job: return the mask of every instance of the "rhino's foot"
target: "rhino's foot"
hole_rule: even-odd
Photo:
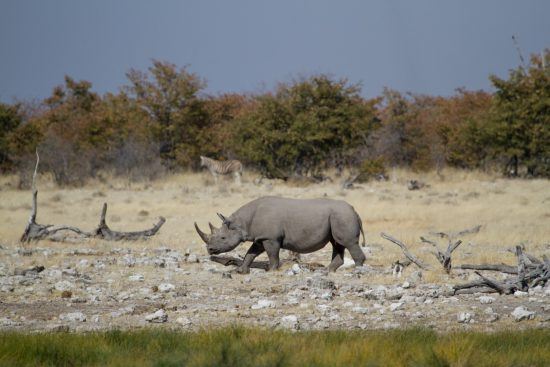
[[[246,274],[250,273],[250,271],[249,267],[240,266],[236,268],[235,271],[240,274]]]

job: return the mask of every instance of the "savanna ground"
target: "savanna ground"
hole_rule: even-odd
[[[476,172],[444,171],[442,175],[392,171],[389,181],[359,184],[352,190],[342,190],[339,180],[306,186],[266,180],[255,185],[253,173],[246,173],[241,187],[222,179],[217,186],[207,174],[179,174],[149,183],[131,183],[118,179],[97,181],[77,189],[55,187],[47,177],[38,178],[38,223],[67,224],[90,230],[96,227],[102,203],[108,202],[107,224],[114,230],[139,230],[151,226],[161,214],[168,219],[157,235],[147,241],[63,243],[44,241],[23,245],[18,242],[29,216],[32,193],[16,189],[15,177],[3,177],[0,193],[0,324],[3,340],[18,340],[35,346],[36,355],[55,353],[37,364],[67,365],[74,347],[101,351],[77,353],[73,364],[104,364],[106,357],[118,366],[144,345],[135,338],[149,339],[157,352],[182,346],[181,339],[197,345],[212,340],[212,358],[231,358],[217,361],[184,352],[169,355],[162,365],[184,362],[191,364],[231,365],[246,341],[254,339],[268,356],[263,359],[243,359],[243,365],[331,365],[332,357],[343,362],[357,351],[360,361],[377,365],[476,365],[476,348],[487,348],[485,365],[544,365],[549,362],[548,349],[550,318],[549,286],[537,293],[521,296],[491,295],[491,304],[480,304],[479,295],[447,295],[450,286],[478,278],[470,271],[453,270],[450,276],[444,273],[428,246],[418,238],[434,231],[456,231],[481,225],[480,233],[462,236],[463,243],[453,254],[453,263],[516,263],[514,254],[507,250],[522,242],[528,252],[538,256],[550,253],[550,182],[546,180],[507,180]],[[219,226],[216,211],[229,215],[241,205],[264,194],[298,198],[326,197],[345,200],[354,206],[361,217],[367,239],[366,268],[358,272],[348,265],[329,275],[306,264],[329,264],[331,246],[313,254],[303,255],[298,273],[291,272],[292,261],[284,263],[281,270],[270,274],[255,268],[248,276],[231,273],[231,268],[210,261],[193,225],[195,221],[206,231],[209,221]],[[407,267],[402,278],[393,278],[390,267],[395,260],[403,258],[400,248],[378,236],[381,231],[403,240],[414,254],[433,267],[420,275],[414,265]],[[419,355],[403,362],[406,355],[390,340],[405,340],[414,333]],[[63,334],[21,335],[14,331],[93,331],[85,341],[82,335],[68,343]],[[324,363],[307,339],[331,344],[335,354]],[[519,305],[537,313],[533,319],[516,323],[510,313]],[[235,333],[231,327],[208,331],[203,330],[234,325],[245,325],[235,342],[224,343],[220,335]],[[24,352],[20,357],[1,350],[1,364],[25,363]],[[46,267],[42,273],[28,276],[14,275],[15,270],[38,265]],[[414,192],[407,189],[408,179],[418,179],[430,185]],[[146,321],[146,316],[162,308],[167,319]],[[266,331],[274,327],[307,330],[296,334]],[[121,334],[103,333],[112,329],[134,330],[142,328],[147,330]],[[269,357],[272,346],[278,350],[281,361]],[[533,340],[520,351],[516,340]],[[460,313],[470,315],[466,322],[456,322]],[[239,247],[235,255],[244,255],[247,245]],[[369,329],[350,334],[341,329]],[[167,342],[153,342],[159,332]],[[327,334],[309,330],[335,329]],[[528,328],[518,335],[508,331]],[[392,352],[365,352],[381,348]],[[411,331],[401,329],[412,327],[425,328]],[[115,354],[113,347],[125,346]],[[42,349],[44,343],[55,347]],[[372,329],[392,329],[386,332]]]

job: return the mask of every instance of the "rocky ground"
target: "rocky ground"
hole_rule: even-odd
[[[455,270],[447,283],[429,283],[429,277],[410,266],[402,278],[394,278],[389,268],[372,265],[356,268],[348,263],[331,275],[317,263],[326,263],[330,256],[330,246],[317,253],[304,256],[299,264],[287,261],[279,271],[269,273],[255,268],[247,275],[235,274],[231,268],[211,261],[200,252],[180,251],[165,247],[151,248],[138,243],[118,248],[116,243],[89,246],[79,245],[63,247],[33,245],[28,247],[2,245],[0,249],[0,328],[6,330],[41,331],[127,329],[158,325],[174,328],[189,329],[238,323],[252,326],[279,327],[302,330],[319,329],[372,329],[406,327],[420,325],[442,330],[458,329],[493,330],[508,328],[550,327],[550,285],[511,295],[485,294],[451,295],[452,285],[477,278],[469,272]]]

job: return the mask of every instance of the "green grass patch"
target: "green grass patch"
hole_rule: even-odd
[[[155,329],[82,333],[45,333],[35,334],[8,332],[0,333],[0,366],[550,366],[550,330],[505,331],[494,333],[456,332],[441,334],[425,329],[378,331],[325,331],[293,332],[246,328],[235,326],[194,332],[183,332]]]

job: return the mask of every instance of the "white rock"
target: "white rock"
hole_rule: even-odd
[[[297,329],[298,327],[298,319],[296,315],[288,315],[281,318],[281,322],[280,323],[282,327],[290,329]]]
[[[145,319],[147,322],[158,323],[162,323],[167,322],[168,318],[168,316],[166,313],[163,309],[160,309],[155,312],[146,316]]]
[[[411,287],[411,284],[407,281],[406,281],[402,284],[402,288],[407,289]]]
[[[302,272],[302,270],[300,266],[298,265],[300,264],[293,264],[291,269],[294,274],[298,274]]]
[[[478,299],[481,304],[490,304],[494,302],[495,298],[488,296],[480,296]]]
[[[524,297],[528,296],[528,292],[519,291],[515,291],[514,294],[515,297]]]
[[[132,275],[127,278],[131,281],[135,282],[140,281],[144,281],[144,276],[140,274],[134,274],[136,275]]]
[[[199,260],[196,254],[190,254],[190,255],[186,257],[186,261],[192,263],[198,263],[199,261]]]
[[[73,322],[85,322],[86,320],[86,316],[81,312],[74,312],[70,313],[67,313],[59,315],[58,319],[62,321]]]
[[[344,262],[342,266],[341,267],[342,269],[351,268],[355,266],[355,262],[351,258],[347,257],[344,257]]]
[[[131,314],[135,311],[135,307],[132,305],[122,308],[119,309],[119,310],[111,312],[111,317],[119,317],[125,315]]]
[[[58,269],[49,269],[45,271],[48,273],[46,273],[48,277],[55,278],[61,278],[62,276],[62,271]]]
[[[286,304],[287,303],[289,305],[297,305],[299,304],[299,300],[295,297],[289,297],[288,296]]]
[[[389,309],[393,312],[401,308],[402,308],[402,307],[404,303],[400,302],[395,302],[397,303],[391,303]]]
[[[72,290],[75,286],[71,282],[64,280],[63,280],[56,283],[55,282],[54,288],[59,291],[65,291]]]
[[[352,308],[352,311],[357,313],[366,314],[369,312],[369,309],[365,307],[357,306]]]
[[[187,326],[191,324],[191,322],[189,318],[183,316],[176,318],[176,323],[177,323],[183,326]]]
[[[169,283],[161,283],[158,287],[158,289],[160,292],[167,293],[171,291],[175,290],[175,286],[173,284]]]
[[[320,304],[315,307],[320,311],[320,312],[325,313],[329,311],[330,310],[330,306],[324,304]]]
[[[275,308],[275,302],[270,300],[264,299],[260,300],[258,300],[258,302],[250,307],[253,309]]]
[[[520,306],[515,308],[513,312],[511,314],[517,322],[525,320],[530,320],[534,318],[535,316],[535,312],[527,310],[524,306]]]
[[[333,298],[333,293],[331,291],[327,291],[327,292],[322,293],[320,297],[321,299],[326,300],[332,300]]]
[[[460,323],[468,323],[472,320],[472,316],[470,313],[466,312],[460,312],[457,317],[457,321]]]

